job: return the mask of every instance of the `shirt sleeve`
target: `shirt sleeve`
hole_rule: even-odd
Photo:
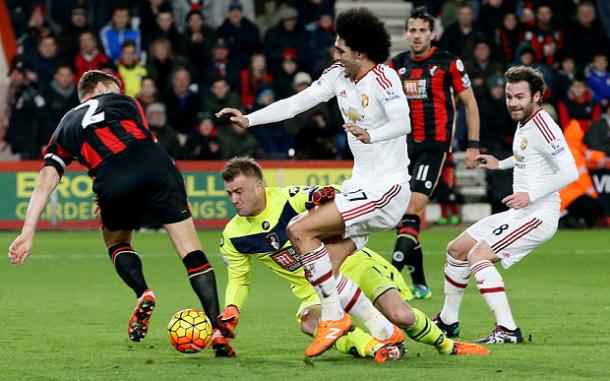
[[[465,90],[471,87],[471,82],[465,68],[463,61],[459,58],[455,58],[450,65],[450,71],[452,79],[452,84],[456,94],[460,93]]]
[[[560,190],[571,183],[578,179],[578,173],[573,156],[567,145],[567,143],[560,128],[555,123],[551,123],[545,118],[546,122],[543,129],[539,129],[540,133],[537,140],[537,145],[544,156],[548,161],[555,172],[551,177],[542,184],[529,191],[530,201],[533,202]]]
[[[51,137],[50,141],[43,151],[44,166],[51,166],[55,168],[60,176],[63,176],[65,169],[74,159],[72,154],[71,154],[60,145],[60,138],[63,132],[61,121],[60,124]]]
[[[250,281],[251,267],[251,259],[249,256],[239,253],[230,242],[230,238],[223,232],[223,237],[220,244],[220,251],[225,261],[227,268],[228,279],[225,294],[225,306],[234,305],[241,311],[248,297]]]
[[[411,132],[411,124],[409,116],[409,106],[403,91],[401,83],[397,73],[392,69],[384,68],[385,79],[389,81],[389,86],[377,86],[377,94],[388,120],[384,126],[373,130],[368,131],[372,143],[389,140],[405,135]]]
[[[317,104],[328,101],[335,95],[335,91],[334,82],[343,71],[342,66],[334,64],[325,71],[317,81],[304,90],[288,98],[275,102],[264,108],[247,115],[246,117],[249,121],[249,125],[252,126],[276,122],[291,118],[300,113],[311,108]]]

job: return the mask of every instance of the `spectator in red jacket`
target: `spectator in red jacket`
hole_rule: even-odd
[[[536,7],[536,26],[532,28],[524,34],[524,40],[532,46],[536,52],[535,57],[535,61],[549,65],[553,65],[557,60],[555,54],[564,47],[564,32],[552,24],[553,13],[549,5],[543,4]]]
[[[596,121],[600,119],[601,113],[601,109],[600,105],[594,102],[591,90],[587,88],[585,78],[581,75],[577,75],[572,81],[566,98],[558,103],[560,123],[560,127],[565,128],[571,119],[577,120],[586,132],[590,125],[591,121]]]
[[[256,103],[256,98],[260,88],[264,85],[270,85],[274,82],[272,76],[268,73],[265,55],[258,53],[251,56],[249,68],[241,71],[241,100],[246,110],[250,110]]]
[[[76,71],[76,76],[75,81],[78,82],[83,74],[87,71],[92,70],[97,70],[107,68],[112,65],[111,61],[99,47],[97,39],[94,33],[90,31],[86,31],[80,34],[79,41],[80,51],[76,54],[74,63]]]

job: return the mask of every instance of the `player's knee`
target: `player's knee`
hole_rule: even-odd
[[[471,265],[472,264],[476,263],[482,260],[488,260],[493,259],[493,251],[489,245],[485,241],[480,241],[472,247],[472,248],[468,253],[467,258]]]
[[[287,236],[293,244],[298,245],[301,240],[306,237],[307,233],[308,233],[305,227],[301,222],[303,220],[299,220],[289,224],[286,229]]]
[[[449,242],[447,246],[447,254],[454,258],[454,259],[461,260],[466,260],[469,251],[462,242],[460,242],[459,238]]]

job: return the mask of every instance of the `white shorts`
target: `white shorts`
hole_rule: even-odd
[[[345,225],[345,232],[342,238],[351,238],[359,251],[367,244],[369,234],[375,231],[393,229],[399,223],[408,205],[411,193],[407,182],[403,184],[376,184],[354,189],[344,185],[343,192],[335,195],[335,201]]]
[[[507,211],[489,216],[479,221],[465,231],[477,241],[482,240],[490,245],[504,268],[508,268],[521,260],[535,248],[551,238],[557,230],[559,216],[558,208],[537,205],[533,208],[528,208],[517,210],[511,209]]]

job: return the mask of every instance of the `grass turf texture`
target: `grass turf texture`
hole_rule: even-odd
[[[502,271],[515,317],[527,341],[522,345],[491,346],[493,354],[487,358],[440,356],[430,347],[407,341],[409,352],[404,360],[382,365],[331,351],[314,360],[314,367],[303,364],[303,353],[311,339],[299,332],[294,314],[299,303],[291,294],[286,283],[255,262],[249,301],[241,316],[234,345],[239,357],[231,359],[215,359],[211,350],[192,355],[179,354],[168,344],[166,324],[176,311],[188,307],[201,308],[187,280],[184,269],[165,234],[138,232],[133,246],[141,253],[148,282],[159,300],[147,339],[140,343],[131,343],[126,336],[127,322],[135,302],[134,295],[120,280],[111,265],[97,233],[39,233],[32,256],[22,268],[12,268],[7,259],[0,262],[0,380],[166,380],[175,379],[230,380],[279,379],[358,380],[463,380],[494,379],[545,380],[610,379],[610,325],[608,317],[610,313],[609,281],[610,255],[607,230],[561,231],[551,240],[509,271]],[[442,306],[444,248],[458,231],[425,231],[423,237],[427,278],[434,292],[433,300],[412,303],[432,317]],[[464,339],[471,340],[487,335],[493,327],[493,317],[471,280],[462,309],[462,333]],[[226,282],[226,273],[216,246],[220,235],[216,230],[199,233],[207,253],[215,267],[222,301]],[[369,246],[389,257],[394,241],[392,232],[373,235]],[[0,233],[0,247],[7,248],[16,233]]]

